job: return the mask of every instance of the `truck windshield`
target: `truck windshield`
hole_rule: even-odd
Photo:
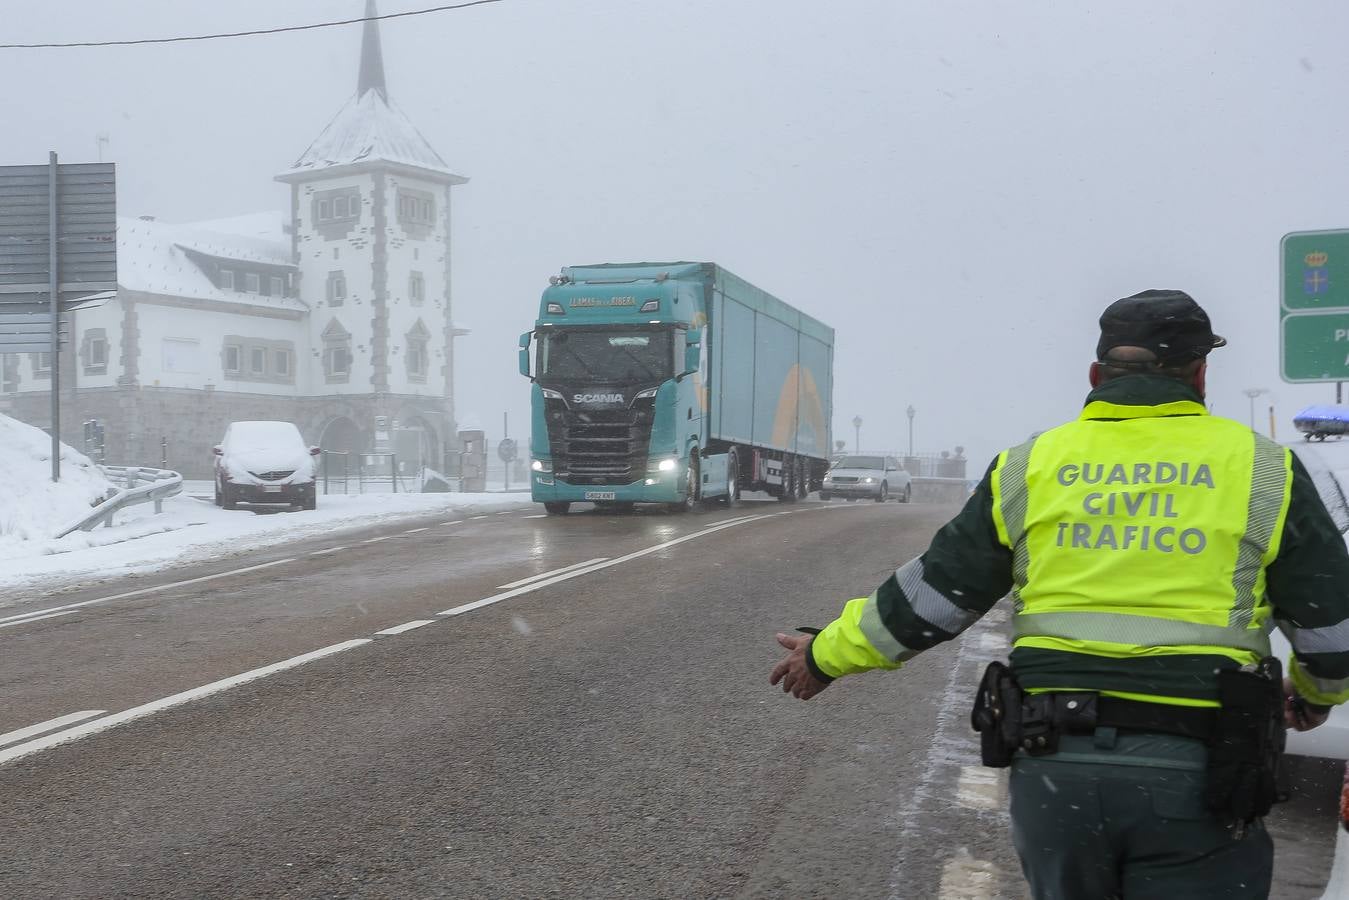
[[[843,469],[884,469],[884,463],[882,457],[868,456],[845,456],[839,460],[834,464],[834,468]]]
[[[538,346],[538,377],[561,380],[629,383],[665,380],[673,375],[672,333],[670,329],[572,329],[540,330]]]

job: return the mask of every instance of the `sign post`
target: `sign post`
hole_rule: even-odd
[[[1281,242],[1280,313],[1281,353],[1281,377],[1289,383],[1341,382],[1349,379],[1349,230],[1296,232],[1285,235]]]
[[[106,300],[116,289],[116,243],[115,168],[113,164],[60,165],[56,152],[50,152],[47,165],[0,167],[0,353],[29,353],[46,356],[51,390],[52,480],[60,478],[60,352],[62,344],[62,313],[95,304],[95,294]]]

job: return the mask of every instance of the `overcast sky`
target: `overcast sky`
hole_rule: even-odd
[[[753,0],[506,0],[496,5],[387,22],[382,27],[390,94],[455,170],[469,178],[454,207],[455,319],[474,333],[460,343],[458,407],[498,433],[503,409],[521,433],[529,395],[515,368],[515,336],[530,328],[546,278],[564,264],[651,259],[713,260],[836,328],[835,436],[853,441],[852,416],[861,415],[865,447],[906,447],[905,405],[915,406],[918,451],[965,445],[979,470],[997,449],[1077,414],[1101,310],[1110,300],[1151,287],[1184,288],[1203,304],[1231,345],[1211,356],[1210,397],[1216,413],[1248,421],[1247,387],[1272,389],[1283,439],[1301,405],[1334,400],[1334,385],[1290,386],[1278,378],[1278,240],[1287,231],[1349,226],[1346,108],[1348,7],[1341,3],[1132,2],[1128,4]],[[304,150],[355,88],[360,27],[175,46],[0,52],[0,164],[97,159],[97,134],[109,135],[105,158],[119,164],[119,212],[185,222],[285,207],[288,190],[271,179]],[[39,4],[4,0],[6,41],[134,38],[296,24],[360,14],[362,0],[52,0]],[[381,13],[438,5],[430,0],[380,0]]]

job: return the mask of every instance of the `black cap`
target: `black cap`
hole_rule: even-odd
[[[1097,347],[1097,360],[1104,360],[1111,349],[1123,346],[1141,347],[1152,351],[1163,364],[1177,364],[1205,357],[1212,349],[1226,345],[1226,339],[1213,334],[1207,313],[1187,294],[1176,290],[1149,290],[1115,301],[1100,316],[1101,335]]]

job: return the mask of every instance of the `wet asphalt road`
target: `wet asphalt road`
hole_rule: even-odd
[[[532,507],[479,518],[444,516],[60,595],[0,612],[0,830],[0,897],[1023,897],[1006,829],[1002,779],[979,767],[965,722],[971,686],[984,661],[1006,653],[1006,615],[998,608],[955,645],[937,649],[896,674],[851,678],[804,705],[768,688],[766,674],[778,654],[772,631],[825,622],[846,598],[867,593],[897,564],[916,554],[953,510],[941,506],[749,502],[688,516],[583,514],[549,520]],[[1278,814],[1280,899],[1317,897],[1328,871],[1339,769],[1309,762],[1298,767],[1299,798]],[[13,733],[50,720],[95,712],[64,727],[90,732],[65,744]],[[517,587],[522,579],[601,559],[608,562]]]

